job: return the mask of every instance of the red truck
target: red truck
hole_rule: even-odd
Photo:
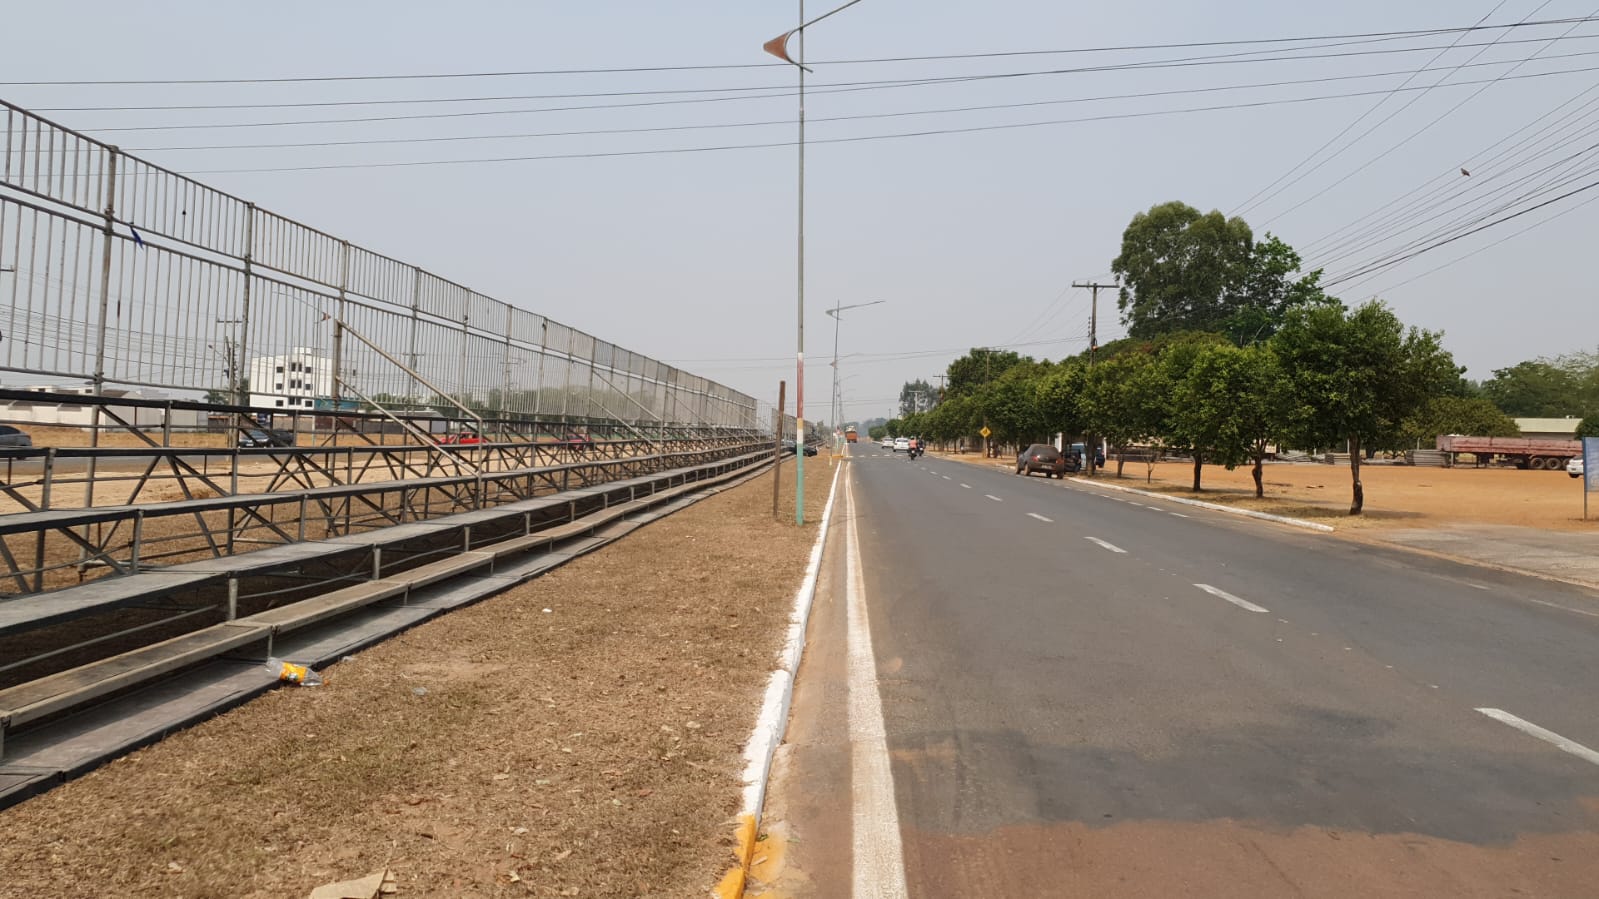
[[[1510,463],[1521,469],[1563,471],[1568,460],[1582,457],[1582,443],[1577,440],[1481,437],[1453,435],[1443,435],[1436,438],[1436,448],[1445,454],[1450,465],[1457,464],[1459,454],[1469,453],[1475,456],[1479,465],[1497,461]]]

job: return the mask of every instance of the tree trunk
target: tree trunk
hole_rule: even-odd
[[[1254,460],[1252,472],[1257,498],[1263,498],[1263,456],[1257,455]]]
[[[1350,512],[1351,516],[1362,514],[1364,497],[1360,473],[1361,459],[1361,442],[1359,437],[1350,437],[1350,454],[1353,492]]]
[[[1124,453],[1118,448],[1117,459],[1117,478],[1123,477],[1125,458]]]
[[[1193,492],[1201,492],[1201,476],[1203,461],[1201,453],[1196,450],[1193,456],[1194,465],[1193,472]]]

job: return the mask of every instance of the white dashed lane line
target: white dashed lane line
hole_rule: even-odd
[[[1125,554],[1127,551],[1115,545],[1096,537],[1090,536],[1085,536],[1084,539],[1088,540],[1106,549],[1119,554]]]
[[[1003,502],[1003,500],[996,496],[989,494],[985,497],[996,502]]]
[[[970,485],[965,483],[960,483],[960,487],[964,489],[972,489]]]
[[[1265,613],[1270,610],[1207,584],[1195,584],[1196,587],[1202,590],[1248,611],[1258,613]]]
[[[1581,744],[1499,709],[1493,708],[1476,708],[1477,712],[1529,735],[1549,743],[1566,752],[1591,763],[1599,765],[1599,753]]]
[[[1029,512],[1028,516],[1043,522],[1049,523],[1053,523],[1054,520],[1039,514]]]

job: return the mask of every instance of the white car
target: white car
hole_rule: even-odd
[[[908,437],[897,437],[893,443],[893,452],[909,451],[910,447],[910,442]]]
[[[889,437],[884,437],[881,443],[881,448],[892,450],[894,449],[894,439]]]
[[[1570,460],[1567,464],[1565,469],[1569,476],[1573,478],[1583,478],[1585,471],[1584,457],[1578,457]]]

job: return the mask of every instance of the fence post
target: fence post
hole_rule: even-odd
[[[341,256],[340,275],[337,296],[337,312],[334,323],[332,354],[333,379],[331,384],[333,421],[331,439],[333,445],[337,446],[339,433],[339,414],[342,409],[341,387],[344,375],[343,344],[344,321],[347,313],[347,291],[350,263],[350,245],[348,241],[341,241]]]
[[[245,385],[249,378],[248,356],[251,309],[251,285],[253,269],[253,243],[256,208],[254,203],[246,203],[245,232],[244,238],[245,248],[242,258],[243,272],[243,284],[238,351],[235,373],[236,394],[232,401],[236,406],[249,406],[248,397],[250,389]],[[244,368],[246,373],[243,379],[239,377],[237,368]]]

